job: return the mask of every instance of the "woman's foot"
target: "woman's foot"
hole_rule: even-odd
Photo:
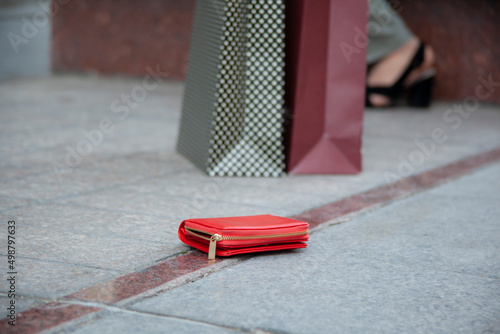
[[[367,87],[391,87],[399,80],[409,66],[418,50],[421,42],[417,38],[413,38],[401,47],[390,54],[373,65],[367,76]],[[434,67],[435,55],[431,47],[426,45],[424,49],[424,56],[421,65],[416,68],[411,70],[404,82],[404,86],[408,86],[417,81]],[[380,107],[389,106],[392,102],[390,97],[381,94],[371,93],[367,98],[374,107]]]

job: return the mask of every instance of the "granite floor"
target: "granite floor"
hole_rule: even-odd
[[[281,178],[209,178],[174,151],[184,84],[164,81],[139,101],[127,104],[120,100],[141,85],[141,79],[85,77],[73,75],[58,75],[48,78],[9,80],[0,81],[0,218],[2,225],[0,247],[7,249],[8,221],[16,221],[16,308],[18,325],[26,324],[27,332],[41,331],[90,333],[111,332],[233,332],[280,333],[383,332],[500,332],[499,191],[500,107],[493,105],[437,102],[427,111],[400,108],[366,112],[363,145],[363,173],[353,176],[331,175],[286,176]],[[177,239],[177,227],[184,218],[245,215],[268,213],[291,217],[333,203],[419,175],[426,176],[462,160],[462,166],[486,153],[488,161],[465,169],[460,174],[390,200],[381,200],[377,208],[353,210],[351,219],[324,221],[314,230],[307,250],[250,257],[236,257],[211,264]],[[0,305],[9,305],[7,254],[3,251],[4,265],[0,287]],[[132,280],[144,282],[135,290]],[[159,274],[159,283],[151,284]]]

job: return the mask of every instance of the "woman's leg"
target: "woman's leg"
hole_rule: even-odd
[[[420,42],[407,27],[401,18],[390,6],[385,0],[370,0],[369,30],[368,32],[369,42],[367,52],[367,63],[372,66],[367,78],[367,86],[372,87],[388,87],[394,84],[401,76],[409,64],[418,49]],[[426,46],[424,56],[424,61],[420,67],[412,71],[408,77],[406,82],[414,82],[425,71],[433,66],[435,56],[431,47]],[[372,94],[369,97],[371,103],[375,106],[383,106],[390,104],[390,99],[384,95]]]
[[[398,49],[415,37],[406,25],[402,19],[385,0],[371,0],[369,4],[369,26],[368,33],[369,41],[367,51],[367,63],[370,65],[380,60],[394,51]]]

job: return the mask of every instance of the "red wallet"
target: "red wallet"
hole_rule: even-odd
[[[181,241],[204,252],[208,253],[208,258],[213,260],[216,256],[226,256],[247,253],[302,248],[308,247],[306,243],[309,237],[308,223],[288,218],[270,215],[259,215],[255,216],[230,217],[216,218],[192,219],[185,220],[180,224],[178,232]]]

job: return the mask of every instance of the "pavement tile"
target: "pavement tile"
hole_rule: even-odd
[[[328,255],[327,250],[312,246],[306,251],[275,255],[266,255],[213,275],[202,280],[179,288],[133,306],[134,310],[184,317],[247,329],[259,328],[264,330],[293,333],[372,332],[456,332],[465,327],[476,332],[484,329],[500,313],[500,306],[497,280],[445,272],[441,270],[428,270],[416,271],[404,265],[389,261],[375,262],[371,259],[363,259],[354,254]],[[316,242],[316,238],[312,238],[311,245]]]
[[[498,275],[500,264],[500,245],[497,240],[500,233],[500,225],[487,217],[498,217],[499,192],[495,192],[488,202],[482,195],[481,187],[463,194],[463,199],[469,199],[467,205],[450,205],[444,196],[430,195],[426,192],[395,203],[344,224],[322,229],[312,235],[308,249],[255,256],[246,262],[133,305],[134,310],[214,322],[227,326],[294,333],[369,332],[460,332],[465,328],[472,332],[482,332],[491,326],[500,313],[500,281]],[[498,164],[436,189],[451,194],[457,194],[456,189],[497,175],[500,168]],[[487,214],[480,222],[471,219],[483,212]]]
[[[123,272],[133,271],[138,268],[142,268],[158,260],[186,250],[186,246],[179,242],[176,229],[172,229],[172,225],[177,226],[180,222],[169,223],[156,217],[94,211],[83,212],[80,208],[51,204],[18,209],[8,212],[8,216],[16,217],[16,242],[18,256],[27,258],[54,262],[55,266],[59,263]],[[0,245],[6,244],[6,238],[1,238]],[[82,227],[75,230],[75,224]],[[48,212],[58,212],[56,216]]]
[[[127,185],[121,188],[127,192],[139,191],[153,195],[160,196],[170,195],[173,200],[179,202],[180,207],[190,207],[190,211],[200,214],[209,213],[205,211],[218,203],[233,204],[236,209],[248,206],[261,207],[264,211],[278,208],[288,212],[303,211],[311,207],[316,206],[323,201],[329,199],[309,193],[293,192],[287,186],[291,179],[283,179],[273,183],[275,187],[271,189],[264,187],[257,187],[237,178],[211,178],[195,170],[191,172],[172,175],[171,177],[148,180],[140,184]]]
[[[500,172],[500,165],[496,165],[476,172],[471,176],[444,186],[432,189],[403,201],[399,201],[377,213],[359,218],[360,223],[366,223],[368,227],[350,233],[349,240],[354,243],[366,243],[363,254],[368,254],[370,259],[374,262],[390,260],[424,270],[436,268],[458,273],[500,280],[500,245],[497,241],[500,234],[500,208],[498,204],[500,197],[498,193],[484,181],[491,179]]]
[[[365,122],[363,138],[363,173],[374,171],[381,175],[386,171],[397,172],[402,158],[409,161],[413,152],[424,152],[424,157],[421,162],[417,159],[412,165],[414,172],[419,172],[445,164],[463,157],[491,149],[497,146],[500,139],[500,131],[487,131],[498,126],[498,117],[500,110],[497,106],[483,105],[480,110],[463,121],[456,130],[443,120],[443,115],[449,108],[451,104],[437,103],[432,106],[430,111],[419,112],[402,109],[371,111],[365,113]],[[441,129],[445,137],[443,142],[432,141],[432,134],[437,129]],[[426,152],[416,142],[421,143],[425,142],[431,150]],[[479,140],[477,133],[482,133]]]
[[[490,325],[483,333],[486,334],[500,333],[500,320],[498,320]]]
[[[448,138],[444,143],[453,142],[466,142],[472,145],[475,141],[470,139],[475,133],[491,126],[492,122],[496,123],[500,108],[496,105],[483,104],[467,119],[462,118],[461,123],[453,122],[447,122],[443,117],[455,103],[435,102],[429,110],[416,110],[409,108],[395,108],[383,110],[368,110],[365,114],[365,119],[371,126],[365,127],[363,133],[369,137],[384,137],[396,139],[398,138],[412,141],[415,139],[421,139],[430,137],[434,129],[439,128],[443,129]],[[500,134],[493,132],[487,132],[484,138],[493,141],[498,140]]]
[[[0,149],[0,153],[3,155],[14,155],[27,154],[41,150],[51,150],[68,143],[72,143],[85,138],[81,132],[80,128],[76,126],[64,126],[57,121],[58,117],[52,122],[55,122],[55,126],[42,129],[27,129],[24,131],[19,131],[14,134],[4,134],[0,139],[1,142],[9,141],[9,145],[3,145]],[[34,121],[31,119],[30,123]]]
[[[442,117],[452,104],[436,103],[427,111],[416,111],[403,108],[366,112],[363,142],[363,173],[354,176],[336,175],[306,175],[277,178],[210,178],[174,151],[182,101],[183,83],[165,82],[153,91],[122,120],[112,110],[112,103],[141,83],[141,79],[85,77],[70,75],[57,75],[53,77],[0,81],[0,219],[15,219],[19,224],[20,290],[28,296],[57,298],[152,265],[157,261],[190,249],[177,239],[177,226],[185,218],[246,215],[267,213],[288,216],[386,184],[386,172],[398,173],[402,158],[408,160],[421,149],[414,140],[427,140],[435,129],[442,128],[447,136],[421,163],[413,164],[412,174],[427,170],[500,146],[500,112],[497,106],[483,105],[455,129]],[[195,290],[202,296],[194,315],[212,323],[214,313],[228,310],[228,322],[244,328],[292,328],[290,332],[309,332],[329,327],[343,331],[382,331],[386,328],[396,331],[459,331],[460,324],[473,331],[495,330],[499,314],[496,302],[498,287],[498,247],[493,242],[498,230],[493,223],[498,218],[498,170],[484,168],[474,174],[448,186],[426,191],[426,200],[403,201],[354,221],[314,234],[309,250],[264,255],[159,296],[177,301],[172,305],[159,304],[162,312],[188,312],[189,300],[196,301]],[[110,117],[116,127],[69,173],[58,179],[52,163],[66,161],[67,147],[74,148],[87,137],[81,132],[94,130],[104,117]],[[116,322],[136,326],[129,313],[117,315]],[[202,332],[211,330],[191,321],[169,319],[182,322],[181,328],[199,325]],[[293,282],[287,288],[294,294],[279,294],[284,289],[276,283]],[[402,317],[410,318],[407,328],[394,323]],[[465,314],[469,314],[455,322],[449,314]],[[187,291],[186,306],[177,291]],[[108,324],[105,316],[100,320],[110,331],[114,320]],[[4,231],[0,231],[0,248],[5,246]],[[231,279],[216,281],[227,273]],[[238,314],[243,323],[230,318]],[[370,322],[380,326],[367,330]],[[318,299],[317,305],[311,302],[311,295]],[[64,319],[63,311],[53,319]],[[33,311],[33,319],[42,314]],[[270,318],[277,311],[278,320]],[[477,317],[477,323],[466,322]],[[484,313],[477,313],[481,305]]]
[[[102,190],[94,193],[90,196],[76,196],[59,201],[65,204],[84,207],[88,209],[113,210],[131,213],[153,215],[177,221],[185,219],[189,217],[256,214],[273,211],[286,214],[295,203],[299,204],[300,197],[274,191],[274,196],[264,189],[259,191],[255,188],[243,186],[239,187],[239,180],[211,178],[196,170],[190,172],[174,173],[162,175],[152,178],[129,183],[115,188]]]
[[[82,193],[89,192],[108,187],[113,184],[102,183],[103,176],[94,169],[74,168],[68,176],[63,176],[62,183],[56,173],[46,173],[35,175],[31,175],[19,178],[12,179],[2,182],[10,186],[0,188],[0,195],[5,196],[11,196],[16,198],[27,199],[40,202],[52,200]]]
[[[88,324],[84,324],[80,327],[76,326],[65,328],[66,333],[94,333],[98,334],[103,333],[115,333],[119,334],[124,333],[180,333],[178,334],[201,333],[212,334],[238,333],[239,331],[208,324],[200,323],[187,319],[182,319],[170,318],[154,315],[131,312],[113,311],[102,311],[101,318]]]
[[[1,213],[2,213],[8,210],[16,207],[25,206],[31,203],[32,203],[32,201],[27,199],[16,198],[9,196],[0,195],[0,217],[2,218],[9,219],[15,219],[15,217],[11,217],[7,215],[2,215]],[[0,181],[0,185],[2,184]]]
[[[481,175],[484,177],[465,178],[454,185],[454,192],[447,192],[448,188],[443,187],[439,187],[429,190],[428,194],[439,197],[446,197],[451,198],[454,204],[461,205],[460,199],[461,200],[472,199],[480,199],[491,200],[497,198],[497,194],[500,189],[500,179],[498,176],[500,172],[500,169],[497,164],[483,167],[473,172],[474,175]],[[458,196],[460,200],[456,200]]]
[[[16,261],[17,265],[17,277],[18,279],[16,288],[20,296],[35,298],[43,298],[50,299],[62,297],[72,292],[79,290],[97,282],[111,279],[119,275],[119,271],[110,270],[65,263],[57,261],[48,261],[26,258],[22,256],[18,256]],[[8,291],[7,282],[2,279],[0,286],[0,291],[4,292]],[[5,256],[0,256],[1,261],[7,261]]]
[[[103,237],[129,239],[145,242],[149,242],[171,244],[173,240],[170,231],[167,227],[170,221],[153,216],[147,215],[138,215],[102,210],[85,210],[80,207],[74,207],[55,203],[50,203],[11,210],[4,213],[4,217],[15,217],[23,233],[29,234],[42,231],[43,230],[50,231],[51,235],[73,233],[77,232],[86,235],[90,238],[94,236]],[[50,214],[57,211],[57,215]],[[75,223],[78,227],[77,231],[75,228]],[[30,236],[31,239],[37,236]]]
[[[30,176],[48,173],[52,171],[51,165],[47,164],[35,164],[31,162],[28,162],[23,159],[8,159],[11,161],[1,160],[0,158],[0,168],[2,172],[0,175],[0,182],[6,186],[8,186],[8,182],[12,179],[20,178]]]
[[[17,176],[15,171],[4,178],[0,178],[0,184],[5,184],[5,187],[0,188],[0,195],[9,196],[40,201],[52,201],[99,190],[112,188],[124,184],[136,182],[145,179],[168,175],[180,170],[185,170],[186,163],[174,155],[167,158],[159,156],[157,152],[151,153],[140,153],[110,157],[111,156],[100,156],[95,160],[85,161],[74,167],[68,167],[63,159],[55,160],[57,162],[66,166],[54,165],[50,162],[46,162],[46,166],[51,170],[38,174],[29,174]]]

